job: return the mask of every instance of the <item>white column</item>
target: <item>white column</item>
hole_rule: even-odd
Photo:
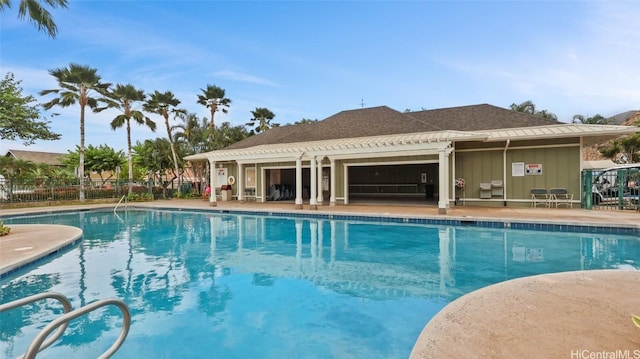
[[[446,164],[447,159],[445,155],[445,151],[446,150],[442,149],[438,151],[439,157],[439,170],[438,197],[438,214],[447,214],[447,203],[446,199],[448,195],[446,191],[446,183],[448,180],[446,169],[448,167]]]
[[[450,202],[451,194],[450,190],[451,188],[450,165],[450,152],[449,150],[445,150],[445,160],[444,165],[445,181],[445,187],[444,189],[446,194],[445,199],[445,205],[448,210],[450,207]]]
[[[317,179],[316,158],[312,157],[310,161],[310,209],[314,210],[317,209]]]
[[[303,207],[303,200],[302,195],[303,197],[302,178],[302,161],[301,157],[297,158],[296,159],[296,192],[295,205],[295,209],[302,209]]]
[[[210,184],[211,190],[210,197],[209,202],[210,200],[210,206],[217,206],[216,189],[217,184],[216,167],[216,161],[210,159],[209,161],[210,169]]]
[[[318,161],[317,174],[317,178],[318,184],[317,189],[318,187],[317,204],[322,206],[323,202],[323,176],[322,163],[322,159],[321,157]]]
[[[330,159],[330,206],[335,206],[336,204],[336,170],[335,161],[334,159]]]
[[[349,182],[348,172],[348,168],[346,164],[343,164],[343,193],[344,197],[343,202],[345,205],[349,203],[349,190],[348,186]]]
[[[244,192],[244,179],[243,181],[244,173],[244,167],[242,163],[237,163],[238,172],[237,179],[237,198],[239,202],[243,202]]]

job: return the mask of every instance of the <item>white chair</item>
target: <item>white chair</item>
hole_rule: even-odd
[[[567,207],[572,209],[573,194],[568,193],[565,188],[552,188],[550,191],[550,202],[555,204],[556,209],[557,208],[562,205],[568,206]]]
[[[532,188],[530,191],[531,195],[532,207],[537,207],[538,205],[542,205],[545,207],[550,207],[550,197],[548,191],[544,188]]]

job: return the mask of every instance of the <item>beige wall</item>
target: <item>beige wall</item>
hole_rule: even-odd
[[[511,143],[506,152],[506,169],[504,158],[504,143],[489,144],[485,143],[472,145],[466,142],[463,146],[456,146],[456,151],[450,158],[454,165],[450,167],[451,179],[464,178],[466,182],[465,198],[469,200],[466,204],[495,205],[504,205],[502,196],[493,197],[489,200],[480,200],[480,183],[495,180],[502,180],[506,170],[505,192],[509,206],[524,206],[530,204],[530,189],[536,187],[549,189],[557,187],[565,188],[574,195],[574,199],[580,199],[580,147],[576,139],[569,139],[563,142],[558,140],[549,140],[518,142]],[[352,173],[362,172],[362,178],[348,178],[351,184],[368,180],[372,183],[415,183],[422,186],[420,175],[426,171],[428,183],[435,185],[436,194],[438,189],[438,156],[432,155],[401,157],[376,157],[359,159],[339,160],[335,161],[336,195],[340,204],[344,195],[344,185],[345,169],[349,167],[369,167],[369,170],[358,170]],[[286,168],[295,170],[295,160],[292,161],[244,165],[244,168],[255,167],[255,184],[257,197],[262,197],[270,184],[296,180],[282,175],[278,179],[278,170],[272,172],[267,178],[263,178],[265,168],[271,169]],[[512,166],[514,162],[528,164],[542,164],[542,175],[512,176]],[[387,164],[394,166],[390,172],[378,171],[386,177],[376,178],[368,172],[375,171],[375,167]],[[228,168],[228,173],[238,179],[237,164],[223,163],[224,167]],[[451,198],[463,196],[452,184],[451,189]],[[322,162],[324,169],[328,170],[330,162],[326,157]],[[303,161],[303,167],[308,169],[310,161]],[[236,196],[238,184],[232,187]],[[308,186],[308,178],[303,181]]]
[[[580,147],[572,144],[566,144],[559,147],[535,146],[521,146],[521,144],[511,144],[506,153],[506,180],[504,184],[507,201],[529,205],[531,188],[566,188],[568,192],[574,194],[574,199],[578,199],[580,191]],[[494,147],[479,151],[467,150],[457,151],[455,155],[455,177],[466,179],[465,198],[475,200],[480,198],[480,183],[495,180],[503,180],[504,161],[503,157],[504,149]],[[542,175],[512,176],[512,163],[537,164],[542,165]],[[481,204],[485,205],[492,201],[502,202],[501,197],[493,197],[492,200],[481,200]]]

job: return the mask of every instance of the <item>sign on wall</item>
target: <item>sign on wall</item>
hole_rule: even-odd
[[[525,175],[525,164],[522,162],[518,162],[516,163],[512,163],[512,177],[521,177]]]
[[[542,175],[542,165],[540,164],[526,164],[525,167],[525,174],[528,175]]]
[[[256,177],[255,179],[256,172],[256,168],[254,167],[247,167],[245,170],[245,175],[246,187],[255,187],[256,185]]]
[[[216,174],[217,174],[216,179],[216,186],[219,187],[227,184],[228,177],[227,174],[227,169],[225,168],[218,168]]]

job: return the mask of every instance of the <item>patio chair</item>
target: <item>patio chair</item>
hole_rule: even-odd
[[[568,193],[565,188],[552,188],[550,191],[550,202],[555,204],[556,208],[563,205],[567,206],[568,208],[572,208],[573,194]]]
[[[491,184],[490,182],[488,183],[480,183],[480,198],[483,199],[491,199],[492,197],[492,193]]]
[[[531,195],[532,207],[537,207],[538,205],[542,205],[546,207],[550,207],[550,201],[549,203],[550,197],[548,191],[544,188],[532,188],[530,191]]]

